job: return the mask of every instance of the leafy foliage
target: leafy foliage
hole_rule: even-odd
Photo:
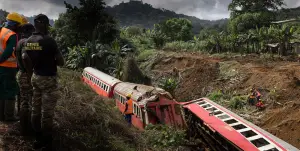
[[[277,10],[284,5],[284,1],[282,0],[232,0],[228,7],[231,12],[231,17],[235,18],[235,17],[245,13],[262,12],[270,12],[270,10]]]
[[[188,140],[185,140],[185,131],[180,130],[176,130],[165,125],[152,125],[150,124],[146,126],[145,136],[148,142],[155,147],[159,149],[161,148],[172,147],[176,147],[181,145],[185,143]]]
[[[174,18],[167,20],[162,22],[162,23],[154,25],[154,29],[157,31],[160,31],[161,33],[166,35],[172,41],[176,41],[176,40],[180,41],[184,41],[191,40],[192,38],[192,34],[191,30],[192,28],[192,24],[190,20],[181,18]]]
[[[229,107],[233,109],[240,109],[244,107],[246,103],[245,102],[245,101],[247,98],[240,96],[236,96],[234,97],[230,100]]]
[[[175,79],[171,78],[167,79],[163,79],[159,85],[160,87],[169,92],[172,94],[174,94],[174,91],[177,87],[179,83]]]
[[[208,97],[209,99],[216,102],[220,102],[224,96],[224,95],[221,91],[220,89],[219,91],[215,91],[209,94]]]

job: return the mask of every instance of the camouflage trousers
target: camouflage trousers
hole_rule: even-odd
[[[30,110],[32,101],[31,102],[32,97],[32,93],[33,93],[31,82],[28,77],[26,73],[22,72],[19,71],[17,74],[17,81],[20,89],[20,93],[19,98],[21,105],[21,110]]]
[[[37,132],[41,132],[45,135],[52,135],[53,119],[54,115],[54,111],[58,98],[59,100],[59,95],[57,77],[55,76],[41,76],[34,74],[32,75],[31,81],[33,88],[32,109],[32,113],[31,120],[32,126],[36,133]]]
[[[30,123],[31,117],[31,111],[33,90],[32,87],[31,82],[27,74],[28,73],[26,73],[19,71],[17,74],[17,81],[19,86],[20,92],[18,96],[18,110],[20,106],[19,114],[18,112],[20,119],[21,131],[22,135],[26,135],[31,133],[32,132],[31,121]]]

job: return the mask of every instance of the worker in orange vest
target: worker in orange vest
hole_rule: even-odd
[[[251,89],[249,98],[248,99],[248,103],[253,106],[255,105],[255,102],[256,94],[254,90],[255,89]]]
[[[131,94],[128,94],[126,97],[127,100],[125,106],[126,104],[125,109],[126,110],[122,113],[125,114],[125,119],[129,124],[130,126],[131,124],[131,117],[133,114],[133,102],[131,98]]]
[[[19,120],[14,116],[15,102],[15,97],[18,93],[18,87],[16,79],[17,67],[17,61],[15,53],[15,49],[17,44],[18,38],[18,33],[19,29],[22,24],[22,20],[21,16],[17,13],[8,13],[4,26],[0,28],[0,121],[14,121]]]

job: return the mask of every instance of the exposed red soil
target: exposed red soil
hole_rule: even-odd
[[[173,73],[174,66],[178,69],[182,78],[178,87],[175,91],[175,98],[179,101],[184,101],[205,96],[210,92],[220,89],[229,92],[234,92],[244,95],[248,93],[250,88],[254,86],[261,91],[263,101],[267,104],[267,109],[261,113],[263,116],[255,123],[282,139],[300,149],[300,99],[300,63],[296,62],[283,61],[282,59],[279,59],[271,61],[267,59],[260,59],[258,55],[252,55],[233,57],[213,58],[205,55],[193,53],[174,53],[172,54],[161,54],[159,59],[152,69],[152,75],[156,81],[157,80],[165,76],[167,77],[177,75]],[[220,69],[220,64],[224,64],[233,63],[228,65],[228,70],[234,70],[237,74],[229,78],[222,77]],[[275,92],[270,92],[275,90]]]

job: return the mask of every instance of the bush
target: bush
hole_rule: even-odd
[[[209,99],[216,102],[220,102],[221,100],[222,98],[223,100],[224,95],[221,91],[220,89],[219,91],[215,91],[209,94],[208,97]]]
[[[166,43],[168,41],[168,37],[166,35],[159,31],[152,31],[151,38],[154,43],[156,48],[160,49],[163,48],[163,47]]]
[[[232,98],[229,103],[229,107],[233,109],[240,109],[244,107],[246,103],[245,100],[246,102],[247,97],[241,96],[236,96]]]
[[[155,50],[153,49],[148,49],[146,50],[145,50],[141,52],[140,53],[137,58],[138,61],[141,61],[149,59],[149,57],[151,57],[155,52]]]
[[[168,147],[178,147],[182,145],[186,142],[185,138],[186,134],[186,132],[182,130],[177,130],[169,127],[165,125],[153,125],[149,124],[148,126],[147,124],[146,130],[144,133],[144,135],[147,140],[150,144],[156,148],[162,149],[161,148],[165,149]]]
[[[160,87],[169,92],[173,95],[174,95],[174,92],[178,85],[179,84],[178,81],[172,78],[168,78],[170,79],[163,79],[159,85]]]
[[[164,49],[175,51],[179,51],[183,50],[188,51],[201,51],[206,49],[204,49],[205,47],[205,41],[191,41],[187,42],[181,41],[173,41],[175,42],[170,42],[165,44]]]

